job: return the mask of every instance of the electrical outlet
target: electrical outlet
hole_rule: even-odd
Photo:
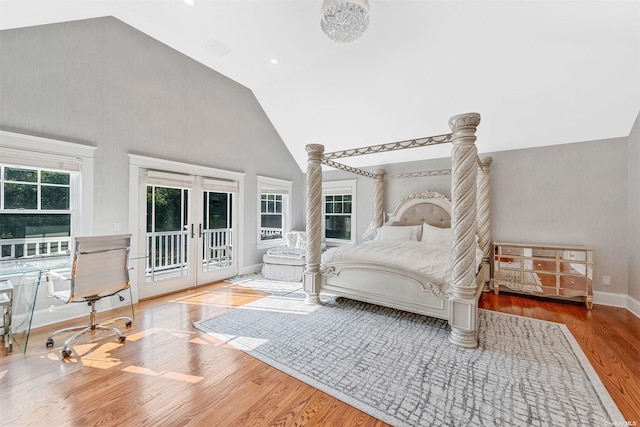
[[[610,276],[603,276],[602,279],[602,285],[607,286],[609,286],[611,284],[611,280]]]
[[[114,223],[114,231],[116,232],[120,232],[121,230],[121,223]]]

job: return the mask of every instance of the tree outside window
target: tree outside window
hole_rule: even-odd
[[[323,206],[324,236],[326,241],[329,246],[347,244],[356,242],[355,230],[356,212],[356,180],[344,180],[340,181],[329,181],[323,182]]]
[[[71,176],[69,172],[0,165],[0,236],[1,250],[0,257],[5,258],[20,258],[37,254],[46,255],[50,250],[46,243],[36,243],[24,245],[14,244],[7,244],[8,240],[16,240],[39,239],[55,237],[69,237],[71,233],[71,211],[70,206]],[[56,252],[65,251],[69,249],[67,240],[61,246],[56,248]]]
[[[325,219],[325,238],[330,239],[351,240],[351,229],[352,197],[349,193],[342,195],[326,195],[324,205],[325,209],[324,213]]]

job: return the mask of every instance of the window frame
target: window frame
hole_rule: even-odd
[[[72,244],[75,236],[93,234],[93,194],[94,156],[96,147],[81,144],[0,130],[0,156],[3,166],[8,166],[27,169],[63,172],[70,174],[69,191],[69,210],[52,210],[30,209],[26,210],[6,209],[2,206],[2,213],[24,212],[25,214],[36,213],[71,213],[70,240]],[[37,186],[43,185],[39,181]]]
[[[327,244],[329,246],[338,246],[356,243],[356,194],[357,180],[353,179],[353,180],[329,181],[322,182],[322,233],[323,239]],[[326,195],[351,195],[351,211],[350,215],[351,221],[351,228],[350,233],[351,237],[349,240],[345,239],[326,238],[326,232],[325,228],[326,220]]]
[[[262,176],[257,176],[257,223],[256,240],[258,249],[264,249],[278,246],[285,242],[284,236],[286,232],[290,231],[291,210],[292,202],[291,198],[293,182],[292,181]],[[263,194],[267,194],[282,195],[282,237],[278,239],[274,239],[262,240],[262,235],[261,231],[262,225],[262,210],[261,206]]]

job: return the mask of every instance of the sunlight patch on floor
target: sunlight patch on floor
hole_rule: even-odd
[[[122,371],[135,374],[144,375],[162,378],[184,382],[194,384],[198,383],[204,379],[203,377],[191,375],[168,371],[169,372],[157,372],[151,369],[146,368],[132,365],[122,369]]]
[[[149,328],[149,329],[131,334],[127,336],[127,341],[136,341],[140,339],[144,338],[158,332],[162,330],[161,328]]]
[[[268,342],[269,340],[260,338],[230,335],[223,334],[211,332],[206,333],[211,336],[217,340],[223,343],[230,348],[234,348],[235,349],[239,348],[243,350],[248,351],[253,350]],[[233,346],[228,345],[233,342]]]

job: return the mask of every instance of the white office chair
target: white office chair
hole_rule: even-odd
[[[126,338],[118,329],[101,324],[97,324],[95,303],[102,298],[115,295],[122,291],[130,288],[128,266],[131,234],[121,235],[79,237],[75,238],[75,248],[73,265],[69,276],[54,271],[47,273],[48,282],[52,277],[70,282],[70,288],[62,291],[54,291],[52,295],[66,303],[75,302],[86,302],[91,308],[89,325],[66,328],[56,331],[47,337],[46,346],[51,348],[54,344],[53,337],[58,334],[68,332],[79,331],[65,341],[62,353],[63,358],[70,356],[72,351],[67,348],[73,341],[85,333],[99,329],[111,331],[118,337],[119,342],[124,342]],[[132,318],[124,316],[114,319],[106,323],[112,323],[119,320],[125,320],[127,328],[132,325]],[[119,296],[120,300],[124,300],[123,296]]]

